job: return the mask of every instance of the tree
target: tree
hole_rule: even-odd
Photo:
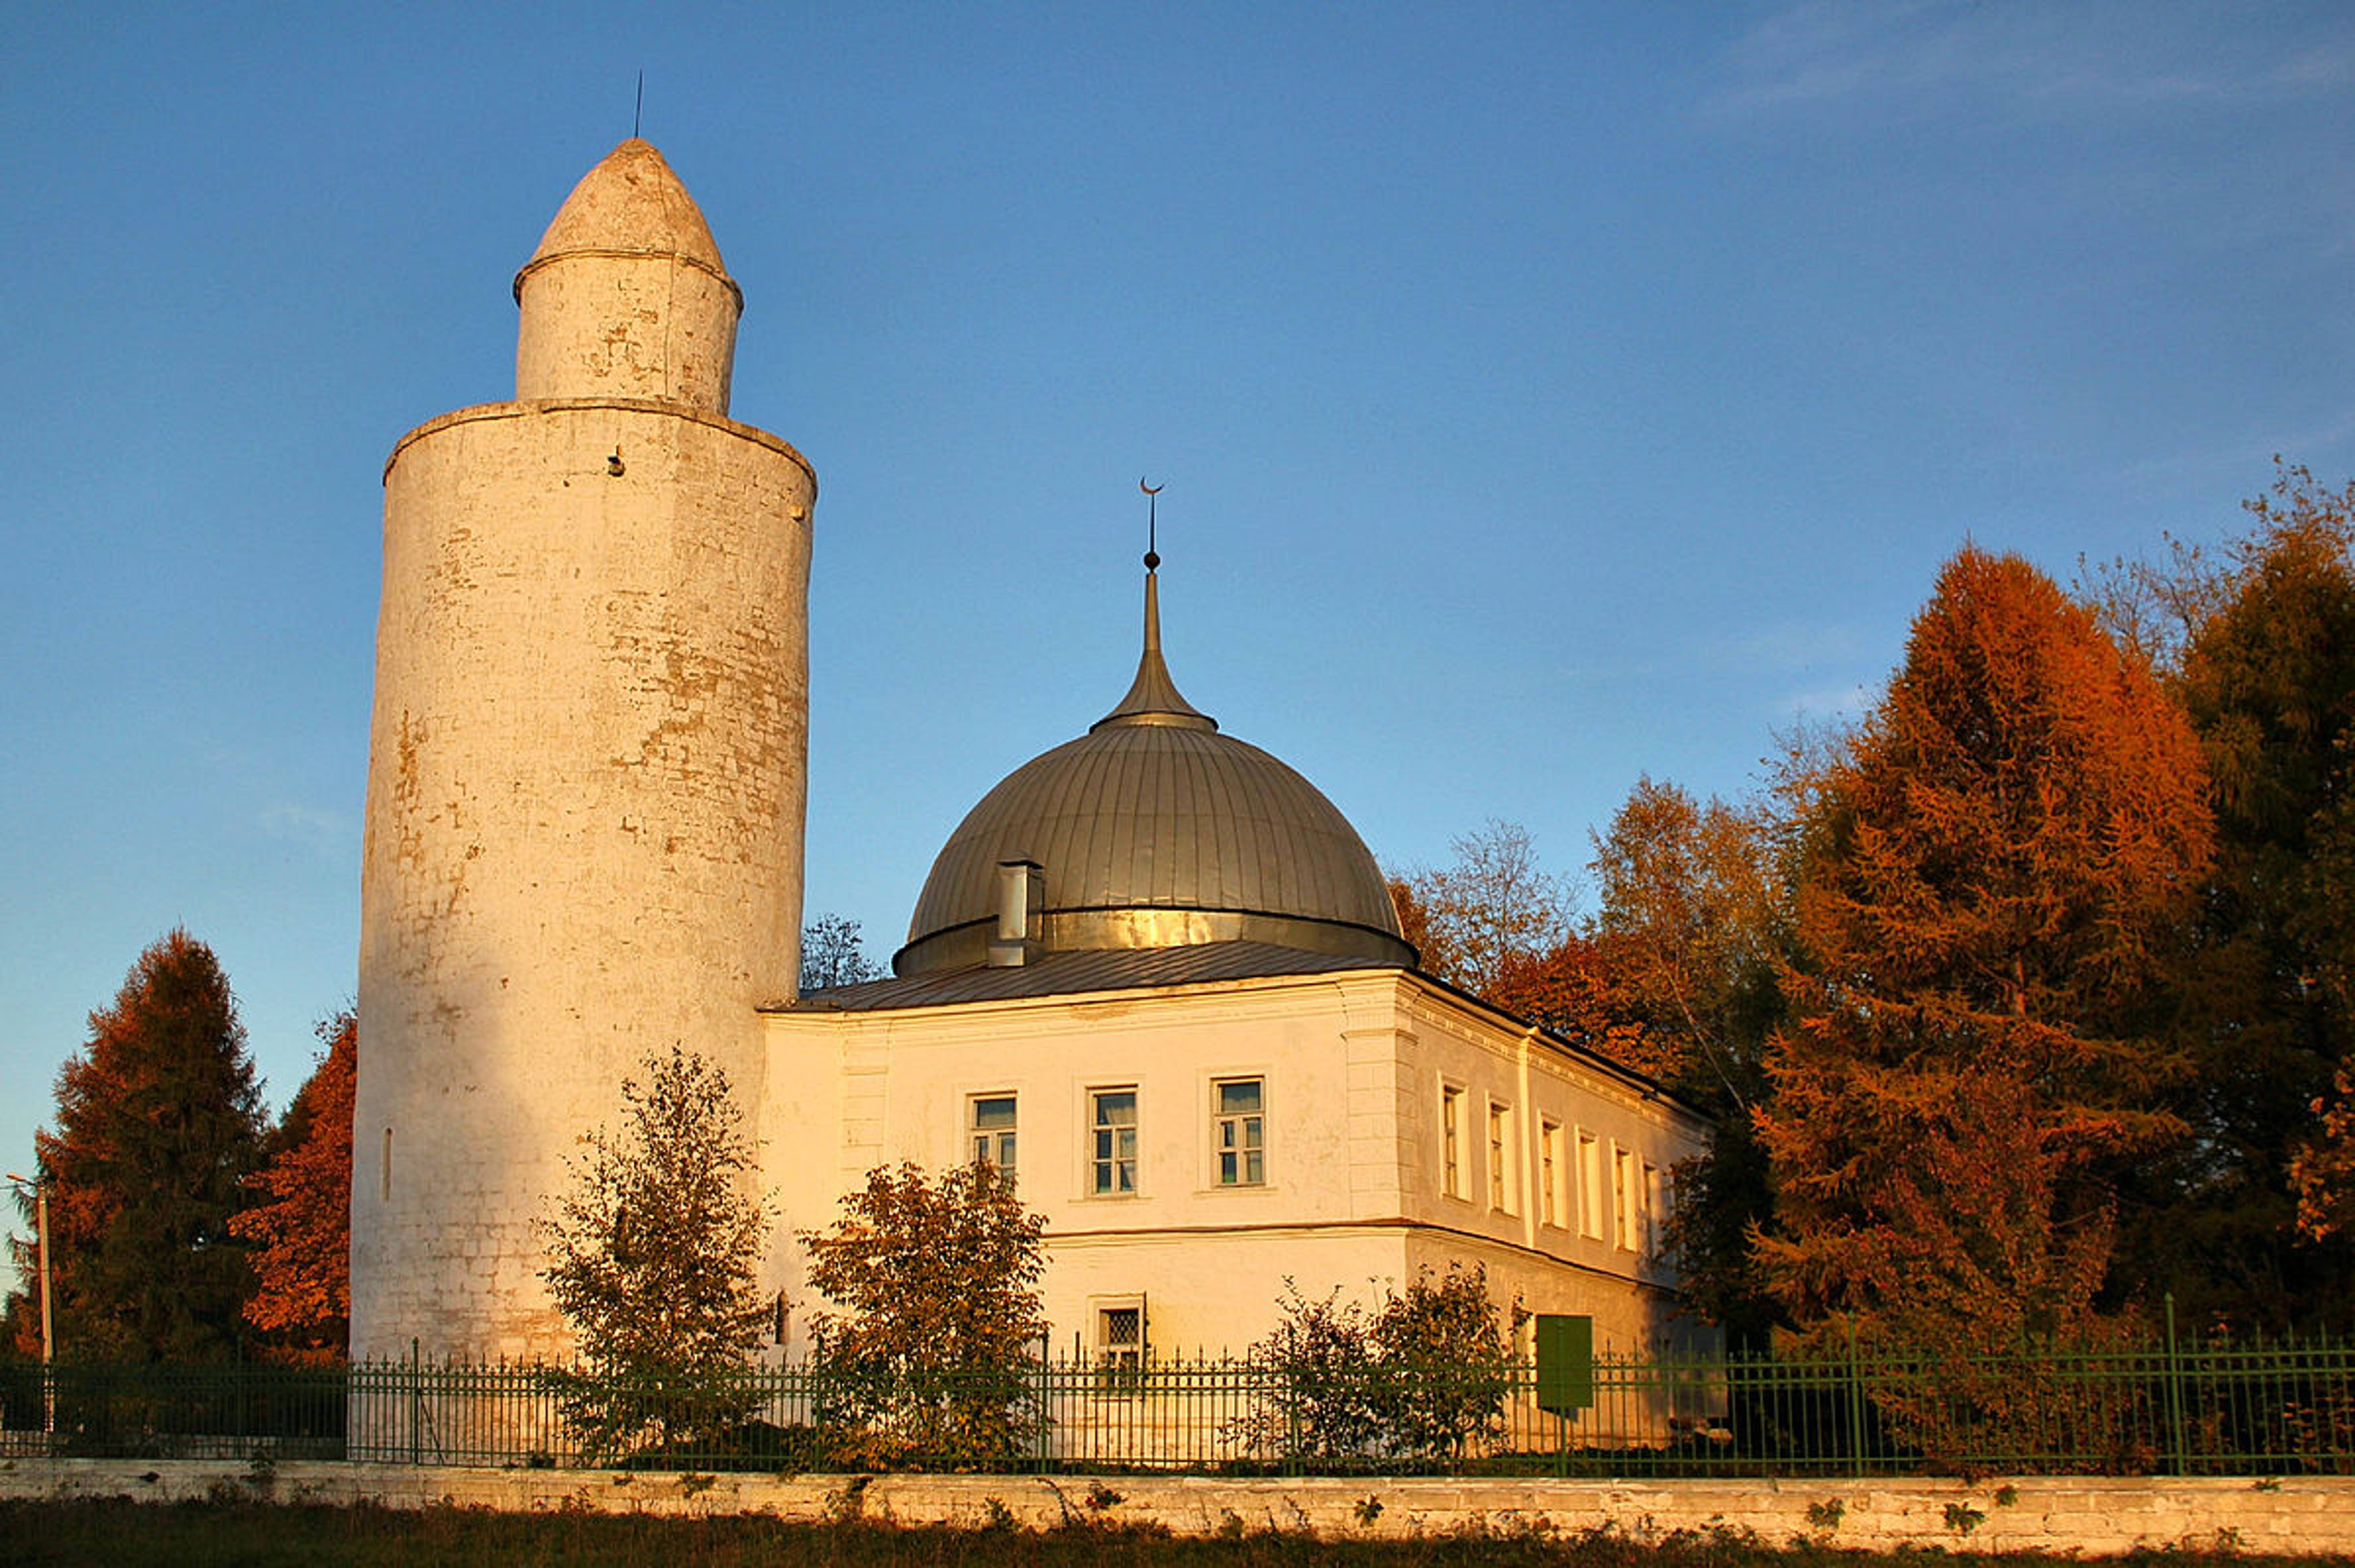
[[[1786,781],[1797,834],[1796,945],[1805,962],[1786,974],[1796,1019],[1775,1032],[1767,1063],[1774,1095],[1755,1118],[1778,1192],[1776,1223],[1759,1242],[1769,1283],[1799,1324],[1845,1317],[1870,1336],[1931,1341],[1955,1351],[2101,1330],[2116,1205],[2131,1168],[2183,1130],[2154,1099],[2171,1077],[2169,978],[2181,961],[2213,836],[2201,756],[2189,726],[2150,672],[2026,561],[1966,548],[1945,567],[1882,701],[1850,737]],[[1955,1172],[1967,1169],[1985,1188],[1960,1205]]]
[[[1276,1329],[1250,1351],[1249,1361],[1278,1374],[1276,1396],[1239,1419],[1229,1430],[1231,1439],[1255,1452],[1316,1459],[1437,1458],[1461,1455],[1471,1439],[1494,1430],[1511,1386],[1511,1335],[1525,1317],[1516,1300],[1507,1323],[1491,1297],[1484,1265],[1451,1264],[1443,1275],[1419,1268],[1401,1291],[1386,1284],[1372,1307],[1342,1299],[1338,1288],[1319,1298],[1304,1297],[1287,1277]]]
[[[733,1376],[746,1366],[769,1314],[755,1290],[755,1273],[767,1221],[763,1200],[748,1189],[755,1170],[728,1079],[718,1065],[674,1045],[667,1055],[652,1054],[622,1087],[623,1125],[590,1134],[585,1156],[570,1164],[572,1186],[540,1228],[549,1253],[541,1274],[578,1340],[581,1367],[555,1376],[561,1409],[591,1455],[611,1457],[642,1448],[723,1445],[757,1403]]]
[[[89,1043],[61,1067],[56,1088],[57,1128],[36,1135],[37,1172],[48,1189],[58,1354],[67,1359],[210,1360],[240,1354],[249,1339],[240,1310],[251,1283],[246,1257],[228,1224],[245,1201],[244,1179],[258,1162],[263,1125],[261,1095],[229,983],[211,950],[178,928],[142,953],[111,1007],[91,1014]]]
[[[1011,1178],[992,1164],[978,1162],[930,1175],[911,1163],[870,1170],[864,1187],[841,1198],[842,1214],[827,1231],[804,1232],[811,1284],[845,1311],[816,1315],[812,1330],[839,1416],[866,1425],[901,1451],[939,1460],[975,1461],[1018,1452],[1032,1438],[1039,1420],[1031,1368],[1047,1325],[1035,1285],[1043,1270],[1044,1217],[1023,1210]]]
[[[805,927],[802,936],[798,990],[804,992],[859,983],[880,977],[881,970],[866,956],[859,922],[837,915],[822,913]]]
[[[1629,1056],[1714,1120],[1717,1127],[1708,1154],[1678,1165],[1668,1236],[1689,1306],[1745,1343],[1763,1339],[1777,1317],[1756,1266],[1751,1235],[1771,1214],[1772,1193],[1753,1117],[1772,1093],[1765,1069],[1767,1045],[1788,1011],[1781,977],[1797,955],[1788,881],[1783,873],[1783,827],[1764,805],[1739,809],[1714,799],[1700,804],[1677,786],[1641,777],[1604,832],[1596,836],[1591,869],[1600,905],[1587,930],[1618,1026],[1642,1042]]]
[[[1402,880],[1409,897],[1401,902],[1401,923],[1413,924],[1423,971],[1484,997],[1513,958],[1544,954],[1567,933],[1569,897],[1561,881],[1539,866],[1531,835],[1520,825],[1491,818],[1482,828],[1452,840],[1456,861],[1443,869],[1419,871]]]
[[[261,1200],[229,1220],[230,1231],[251,1245],[256,1288],[244,1308],[248,1323],[272,1339],[274,1353],[295,1361],[322,1362],[341,1360],[348,1346],[350,1208],[353,1107],[357,1062],[357,1016],[347,1008],[320,1024],[318,1033],[327,1050],[293,1099],[272,1138],[268,1162],[246,1180]]]
[[[2136,1238],[2152,1270],[2172,1279],[2198,1318],[2279,1329],[2304,1320],[2335,1322],[2355,1280],[2355,1240],[2313,1222],[2326,1211],[2336,1089],[2355,1049],[2355,485],[2328,490],[2301,468],[2284,466],[2270,494],[2248,504],[2254,528],[2206,560],[2180,550],[2169,572],[2145,571],[2176,601],[2190,604],[2173,685],[2200,736],[2214,789],[2219,850],[2201,912],[2200,953],[2184,983],[2198,1069],[2179,1105],[2197,1134],[2184,1158],[2154,1176],[2154,1194]]]
[[[2318,1129],[2294,1158],[2292,1172],[2299,1200],[2298,1226],[2301,1236],[2318,1243],[2355,1229],[2355,1072],[2342,1069],[2336,1076],[2331,1095],[2317,1095],[2310,1108],[2321,1122]]]

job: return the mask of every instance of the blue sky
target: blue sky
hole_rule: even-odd
[[[2137,5],[695,6],[690,23],[654,6],[9,6],[0,273],[11,468],[0,501],[0,1158],[23,1170],[57,1071],[144,945],[185,923],[228,966],[274,1101],[308,1071],[314,1021],[351,997],[384,455],[408,427],[512,391],[513,273],[576,178],[628,132],[635,73],[646,72],[645,128],[695,193],[746,296],[733,411],[799,445],[820,476],[814,592],[809,908],[855,916],[888,954],[937,847],[991,783],[1105,711],[1134,667],[1144,474],[1159,482],[1168,657],[1187,697],[1324,787],[1388,864],[1433,862],[1487,816],[1521,821],[1564,871],[1641,773],[1734,794],[1795,718],[1838,716],[1885,677],[1939,563],[1968,537],[2051,569],[2229,530],[2280,453],[2331,481],[2355,473],[2355,16],[2336,7]]]

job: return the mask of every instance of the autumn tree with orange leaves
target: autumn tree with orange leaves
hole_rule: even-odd
[[[230,1219],[229,1230],[251,1244],[255,1290],[243,1307],[247,1321],[264,1335],[270,1353],[299,1363],[340,1360],[348,1347],[352,1124],[357,1061],[357,1017],[347,1009],[322,1023],[318,1034],[328,1049],[291,1104],[272,1138],[269,1162],[246,1179],[256,1204]]]
[[[2121,1173],[2184,1131],[2154,1100],[2172,1074],[2170,977],[2186,949],[2213,833],[2202,756],[2189,724],[2148,669],[2025,560],[1966,548],[1945,567],[1882,700],[1842,744],[1792,772],[1785,795],[1798,827],[1796,944],[1806,960],[1786,976],[1796,1019],[1775,1033],[1766,1069],[1774,1095],[1756,1115],[1777,1190],[1777,1217],[1758,1245],[1771,1287],[1800,1327],[1846,1322],[1866,1337],[1987,1349],[2102,1331]]]
[[[141,955],[112,1005],[91,1015],[91,1040],[59,1073],[56,1128],[36,1134],[37,1166],[48,1189],[57,1349],[60,1360],[209,1360],[241,1353],[250,1338],[240,1309],[251,1283],[244,1250],[229,1229],[229,1219],[247,1200],[243,1181],[258,1162],[264,1123],[261,1093],[228,981],[210,948],[176,928]]]

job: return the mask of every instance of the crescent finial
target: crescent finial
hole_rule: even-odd
[[[1154,499],[1166,486],[1151,486],[1140,476],[1139,490],[1148,496],[1148,548],[1143,560],[1148,573],[1157,569],[1159,562],[1156,540],[1156,514],[1158,503]]]

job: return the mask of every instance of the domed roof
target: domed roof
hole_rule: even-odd
[[[701,211],[656,147],[634,136],[620,144],[580,180],[549,226],[532,257],[518,275],[518,293],[523,275],[560,255],[581,254],[669,256],[726,277],[720,254]]]
[[[1241,940],[1412,964],[1380,869],[1348,821],[1306,779],[1264,751],[1227,736],[1177,692],[1159,649],[1156,579],[1147,574],[1145,650],[1128,695],[1087,733],[1024,764],[988,793],[956,828],[931,869],[894,969],[904,976],[982,963],[996,929],[1002,864],[1028,860],[1044,881],[1032,934],[1037,951],[1173,946]]]

